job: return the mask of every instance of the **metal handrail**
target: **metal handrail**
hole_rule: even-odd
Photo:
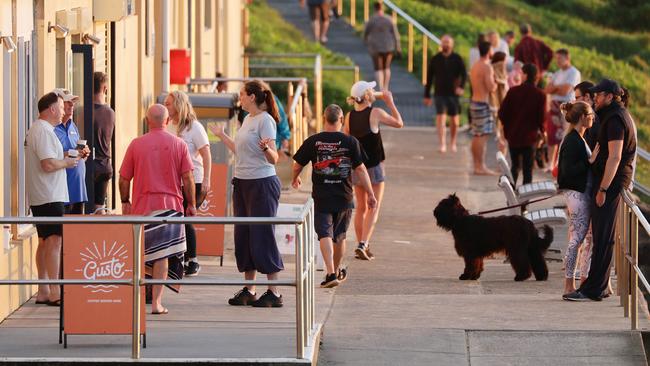
[[[644,274],[638,266],[638,228],[639,222],[648,235],[650,235],[650,224],[645,217],[638,206],[630,195],[629,191],[623,190],[621,196],[623,200],[623,204],[619,205],[616,224],[615,247],[615,268],[618,280],[617,285],[617,291],[624,310],[624,316],[630,318],[632,331],[638,329],[638,283],[640,279],[646,291],[650,294],[650,284]]]
[[[266,69],[270,70],[274,69],[287,70],[309,70],[313,68],[310,66],[297,65],[277,64],[250,64],[248,69],[255,69],[262,70]],[[354,76],[354,82],[360,81],[360,69],[358,65],[323,65],[323,70],[330,71],[352,71]]]
[[[634,186],[635,190],[636,190],[647,196],[650,196],[650,187],[648,187],[636,180],[633,182]],[[642,148],[638,147],[637,148],[637,157],[642,159],[648,162],[650,162],[650,152],[647,151]]]
[[[440,39],[434,35],[428,30],[405,12],[391,1],[389,0],[383,0],[383,4],[388,7],[399,15],[403,18],[410,24],[411,24],[430,39],[438,44],[442,43]],[[367,1],[369,0],[364,0]]]
[[[169,280],[143,279],[141,269],[141,255],[133,255],[133,270],[131,279],[109,280],[55,279],[41,280],[0,280],[0,285],[33,285],[38,284],[65,285],[106,284],[128,285],[133,287],[132,339],[132,359],[137,360],[141,355],[140,333],[141,327],[140,311],[141,303],[141,285],[170,285],[211,286],[218,285],[222,286],[241,285],[251,286],[258,285],[291,286],[296,288],[296,359],[304,359],[306,350],[316,337],[318,327],[315,322],[315,306],[314,295],[315,271],[313,230],[314,201],[310,198],[296,217],[251,217],[247,218],[237,217],[188,217],[168,218],[148,216],[86,216],[64,217],[0,217],[0,223],[19,224],[27,223],[32,224],[133,224],[133,253],[142,253],[142,236],[143,224],[245,224],[249,225],[262,224],[275,224],[294,225],[296,241],[295,248],[296,271],[294,280],[242,280],[220,279]]]

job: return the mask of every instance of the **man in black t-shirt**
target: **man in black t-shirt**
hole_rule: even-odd
[[[345,252],[346,234],[350,222],[353,205],[353,191],[351,177],[353,169],[361,179],[362,186],[368,193],[368,207],[375,208],[377,203],[366,168],[362,162],[362,154],[360,145],[357,139],[341,132],[343,113],[340,107],[336,105],[330,105],[324,111],[324,131],[314,135],[305,140],[293,157],[294,161],[292,186],[297,189],[301,186],[300,174],[305,166],[310,162],[312,163],[312,195],[315,205],[314,226],[320,242],[321,251],[327,270],[327,276],[320,286],[328,288],[335,287],[347,278],[347,270],[340,268],[342,258]]]
[[[592,166],[595,194],[591,220],[593,241],[591,263],[588,276],[577,291],[562,296],[565,300],[576,301],[586,301],[590,300],[599,301],[610,294],[608,288],[610,269],[613,251],[617,213],[622,191],[631,189],[635,167],[637,143],[635,123],[625,107],[628,96],[624,89],[620,88],[617,82],[609,79],[604,79],[598,84],[588,90],[593,95],[597,114],[602,123],[597,136],[599,151]]]

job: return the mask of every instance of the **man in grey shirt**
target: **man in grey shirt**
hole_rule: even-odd
[[[399,34],[396,26],[388,16],[384,15],[382,2],[376,2],[374,6],[376,12],[367,22],[364,29],[364,41],[372,58],[375,72],[375,79],[380,90],[388,90],[391,75],[390,66],[394,52],[395,53],[401,54],[401,47],[399,39]]]

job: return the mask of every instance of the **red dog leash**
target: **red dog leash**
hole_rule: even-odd
[[[509,206],[496,209],[488,210],[479,212],[478,215],[482,215],[506,210],[519,207],[525,206],[534,203],[542,201],[555,197],[557,195],[550,195],[550,196],[539,199],[534,200],[525,202],[520,204],[514,205]]]

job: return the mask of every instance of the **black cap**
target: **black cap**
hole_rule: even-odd
[[[602,79],[598,84],[590,88],[589,87],[589,92],[593,94],[600,92],[610,93],[616,95],[621,95],[621,89],[619,85],[616,81],[609,79]]]

